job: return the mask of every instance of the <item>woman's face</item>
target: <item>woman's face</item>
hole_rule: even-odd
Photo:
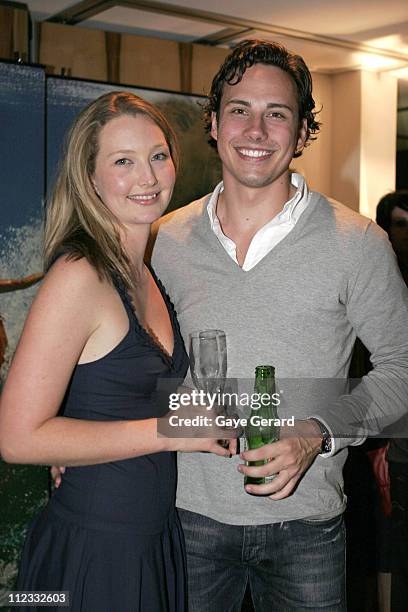
[[[99,150],[96,157],[95,168],[92,180],[96,193],[121,223],[127,227],[140,224],[150,224],[161,216],[169,204],[175,181],[175,170],[166,139],[160,128],[147,116],[141,114],[135,116],[123,115],[108,122],[102,129],[99,135]]]

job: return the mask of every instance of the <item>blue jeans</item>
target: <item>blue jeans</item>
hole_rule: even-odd
[[[345,583],[345,533],[342,515],[327,521],[300,520],[257,526],[237,526],[220,523],[202,515],[179,509],[187,547],[187,563],[189,612],[240,612],[246,586],[249,579],[255,612],[314,612],[322,610],[329,612],[346,612]]]

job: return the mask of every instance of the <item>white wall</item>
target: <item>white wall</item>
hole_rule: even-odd
[[[360,213],[375,219],[376,206],[383,195],[395,189],[396,171],[396,141],[397,119],[397,79],[387,73],[362,72],[361,121],[360,198]]]
[[[316,104],[316,108],[321,110],[317,117],[322,124],[316,140],[311,142],[309,146],[304,150],[303,155],[293,161],[292,167],[303,174],[306,178],[311,189],[318,191],[327,195],[331,195],[331,157],[330,153],[332,145],[332,84],[330,76],[316,73],[313,76],[313,94]]]
[[[323,107],[318,119],[323,123],[318,139],[307,148],[301,158],[294,160],[293,167],[305,175],[311,188],[331,196],[365,215],[374,219],[376,206],[380,198],[386,193],[395,189],[397,109],[397,79],[385,72],[379,73],[364,71],[351,71],[345,73],[330,75],[313,74],[314,96],[318,107]]]

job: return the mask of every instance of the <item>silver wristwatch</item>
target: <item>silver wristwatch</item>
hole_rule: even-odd
[[[312,419],[319,427],[320,431],[322,435],[322,440],[320,452],[319,454],[326,454],[332,452],[332,442],[331,435],[326,426],[317,418],[311,417],[311,421]]]

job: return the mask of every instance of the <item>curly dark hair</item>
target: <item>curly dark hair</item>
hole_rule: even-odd
[[[218,120],[221,100],[225,83],[235,85],[240,82],[246,70],[256,64],[262,64],[275,66],[287,72],[293,80],[298,96],[299,122],[306,118],[307,124],[307,130],[305,143],[306,147],[309,141],[317,139],[314,135],[320,130],[320,124],[316,119],[315,103],[312,94],[312,78],[310,72],[301,56],[293,54],[280,44],[254,39],[245,40],[238,44],[225,60],[213,80],[207,102],[204,106],[204,118],[206,132],[211,133],[211,113],[215,112]],[[211,136],[208,142],[216,147],[216,142]],[[295,153],[294,157],[300,156],[302,151]]]

